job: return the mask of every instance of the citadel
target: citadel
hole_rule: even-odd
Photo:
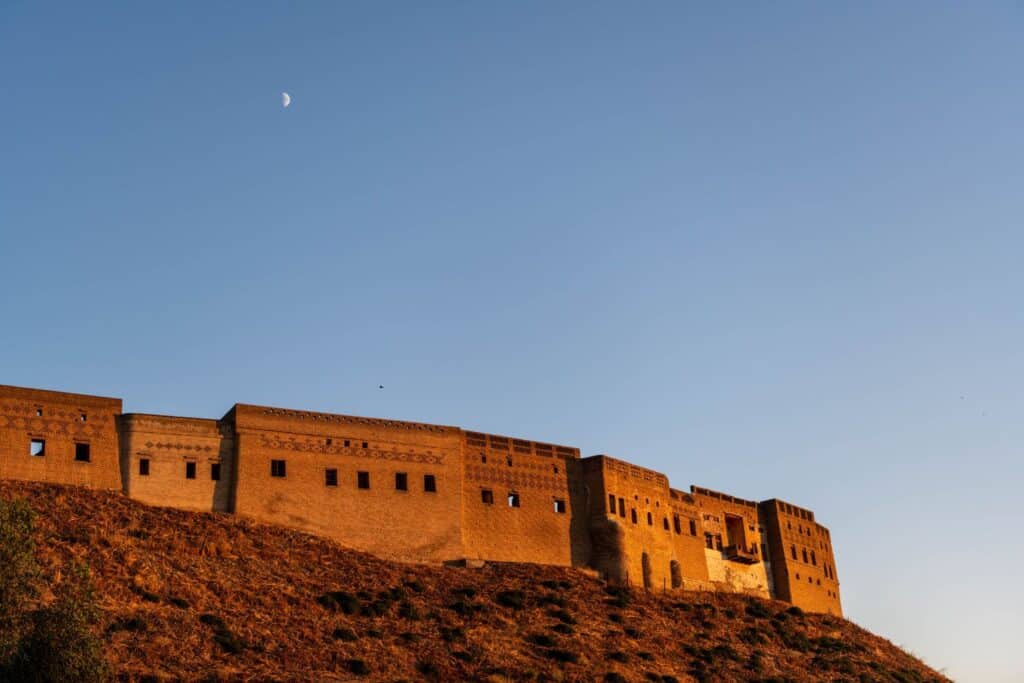
[[[583,458],[577,448],[438,425],[237,404],[218,420],[122,412],[121,399],[0,385],[0,477],[117,490],[142,503],[198,511],[232,513],[258,521],[301,529],[388,559],[422,562],[522,562],[589,568],[610,581],[656,590],[722,590],[783,600],[810,611],[842,614],[832,543],[828,529],[817,522],[812,511],[777,499],[754,502],[692,485],[688,493],[671,487],[665,475],[603,454]]]

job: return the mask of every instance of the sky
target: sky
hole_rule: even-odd
[[[0,9],[0,371],[0,383],[121,396],[127,411],[218,417],[236,401],[433,422],[578,446],[660,470],[680,489],[694,483],[755,500],[779,497],[809,509],[832,531],[846,616],[965,682],[1023,681],[1024,553],[1012,530],[1019,523],[1024,447],[1024,224],[1024,6],[1019,3],[448,3],[42,3],[5,0]]]

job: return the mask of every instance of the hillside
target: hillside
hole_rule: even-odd
[[[103,624],[108,658],[122,680],[278,680],[287,681],[394,680],[485,681],[853,681],[910,682],[947,680],[895,646],[840,618],[800,613],[784,604],[722,594],[648,594],[610,589],[596,579],[569,569],[520,565],[489,565],[481,569],[409,565],[382,561],[312,536],[215,514],[198,514],[140,505],[114,493],[32,483],[0,482],[0,498],[28,498],[38,513],[38,555],[48,580],[54,581],[72,558],[88,561],[105,615]]]

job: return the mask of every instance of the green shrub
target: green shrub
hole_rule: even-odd
[[[316,601],[326,608],[336,611],[340,611],[347,615],[356,615],[360,613],[361,609],[361,603],[359,598],[346,591],[333,591],[322,594]]]
[[[77,564],[71,567],[66,579],[55,589],[56,597],[53,603],[31,614],[31,628],[21,643],[6,680],[69,682],[99,682],[109,678],[109,669],[102,655],[102,641],[91,632],[101,615],[86,566]]]
[[[768,618],[772,616],[772,612],[764,603],[757,601],[751,601],[745,606],[745,611],[747,615],[757,618]]]
[[[180,609],[186,609],[190,607],[189,603],[185,600],[179,597],[171,597],[167,600],[170,604]]]
[[[627,679],[619,673],[615,672],[607,672],[603,679],[605,683],[628,683]]]
[[[556,661],[563,663],[578,663],[579,657],[576,653],[558,648],[552,648],[543,651],[544,656]]]
[[[35,556],[35,544],[33,538],[35,513],[26,500],[0,501],[0,662],[6,662],[14,655],[20,639],[28,627],[28,602],[37,595],[36,585],[41,575]]]
[[[552,647],[556,644],[554,638],[545,634],[534,634],[527,636],[526,640],[532,644],[541,647]]]
[[[803,610],[799,607],[794,605],[790,607],[785,611],[789,614],[796,617],[803,617],[805,614]]]

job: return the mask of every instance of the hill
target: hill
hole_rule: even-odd
[[[107,657],[121,680],[442,681],[840,681],[913,683],[948,680],[885,640],[839,618],[804,613],[783,603],[725,594],[697,593],[648,593],[616,589],[573,569],[527,565],[489,565],[478,569],[389,563],[310,535],[218,514],[202,514],[140,505],[119,494],[72,487],[0,481],[0,499],[27,498],[37,513],[38,558],[48,582],[55,582],[73,559],[88,562],[104,614],[102,624]]]

